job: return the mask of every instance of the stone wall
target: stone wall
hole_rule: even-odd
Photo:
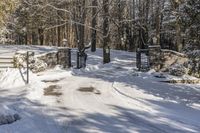
[[[57,56],[57,60],[58,64],[62,65],[64,68],[70,68],[71,66],[71,49],[67,48],[61,48],[63,47],[59,48],[58,49]]]
[[[189,69],[189,73],[188,71],[189,74],[194,76],[200,78],[200,50],[194,50],[189,53],[186,54],[188,54],[189,60],[187,64],[187,68]]]
[[[67,67],[71,67],[71,53],[70,49],[66,48],[59,48],[57,51],[45,53],[46,54],[34,55],[34,53],[30,54],[29,55],[29,68],[34,72],[38,72],[46,70],[46,69],[55,67],[57,65],[61,65],[65,68]],[[17,51],[14,57],[14,66],[17,68],[23,67],[26,68],[27,66],[27,52],[25,51]]]
[[[161,66],[161,47],[157,45],[151,45],[153,46],[149,46],[149,61],[150,67],[151,69],[155,69],[156,71],[160,70]]]
[[[160,66],[161,71],[169,71],[170,67],[174,65],[186,65],[184,64],[188,62],[188,58],[187,55],[180,53],[179,53],[175,51],[170,50],[166,50],[162,49],[161,52],[161,58],[160,56],[161,60],[161,68]]]
[[[180,53],[175,51],[162,49],[158,50],[154,49],[155,50],[149,51],[150,61],[151,68],[156,70],[157,71],[168,72],[173,75],[178,76],[182,76],[185,74],[187,74],[200,78],[200,53],[199,51],[199,56],[190,54],[191,55]]]
[[[57,58],[57,51],[53,52],[50,52],[46,54],[34,56],[38,59],[41,60],[46,63],[47,67],[47,68],[51,68],[55,67],[58,63]]]
[[[39,55],[38,57],[33,54],[35,53],[29,53],[29,57],[28,61],[27,60],[27,51],[19,51],[15,53],[14,58],[14,66],[17,68],[27,68],[27,62],[28,62],[29,66],[29,69],[33,72],[38,72],[43,71],[47,69],[47,65],[46,62],[42,61],[44,60],[39,59]]]

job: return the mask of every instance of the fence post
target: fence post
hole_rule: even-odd
[[[27,84],[29,84],[29,51],[27,51]]]

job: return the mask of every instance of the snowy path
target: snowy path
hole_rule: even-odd
[[[43,95],[35,100],[33,100],[34,96],[30,87],[39,89],[36,84],[17,88],[13,90],[11,89],[0,89],[0,101],[12,109],[19,113],[22,119],[12,124],[0,126],[0,132],[17,133],[84,133],[137,133],[170,133],[174,132],[179,133],[198,133],[200,130],[200,85],[183,85],[167,84],[159,81],[163,79],[154,78],[152,73],[139,73],[134,70],[135,62],[134,54],[120,51],[112,51],[112,63],[104,65],[101,62],[101,50],[99,50],[95,53],[90,53],[88,57],[88,67],[84,70],[80,70],[72,69],[69,71],[62,70],[58,68],[44,72],[38,74],[38,80],[46,80],[46,86],[55,85],[60,86],[60,88],[55,90],[63,95],[53,95],[47,96]],[[88,91],[80,91],[80,88],[94,88],[94,90]]]
[[[75,78],[70,79],[72,80],[62,81],[66,83],[61,85],[65,88],[65,94],[62,96],[70,96],[68,97],[64,97],[64,103],[66,107],[72,109],[72,114],[78,117],[74,120],[71,120],[68,131],[75,133],[80,132],[116,132],[114,133],[123,132],[150,132],[154,133],[165,132],[169,132],[169,133],[174,131],[179,132],[198,132],[200,129],[199,124],[199,111],[196,111],[184,105],[180,105],[175,103],[168,102],[160,98],[156,98],[153,96],[147,94],[143,94],[139,91],[135,90],[124,90],[125,87],[119,88],[117,92],[112,86],[112,83],[99,80],[95,81],[93,79],[85,78],[81,79],[81,81],[79,77]],[[78,89],[81,86],[85,86],[86,83],[89,86],[96,86],[98,90],[100,90],[101,94],[97,95],[93,93],[89,93],[79,92]],[[151,98],[151,102],[145,100],[144,101],[145,97],[150,100]],[[134,96],[135,93],[141,96]],[[72,84],[76,80],[76,85]],[[121,86],[115,83],[117,87]]]

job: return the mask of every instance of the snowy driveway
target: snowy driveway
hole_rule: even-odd
[[[100,49],[95,53],[89,53],[88,60],[88,67],[84,70],[72,69],[67,71],[57,68],[40,73],[36,78],[38,83],[33,83],[28,86],[19,87],[14,89],[1,89],[0,97],[1,103],[6,104],[9,108],[14,110],[19,113],[22,119],[12,124],[0,126],[0,132],[19,133],[76,133],[106,133],[170,133],[174,132],[181,133],[198,133],[200,130],[200,85],[182,85],[168,84],[158,81],[163,79],[156,79],[151,72],[147,73],[139,73],[133,69],[135,66],[135,58],[133,53],[118,51],[112,51],[112,63],[104,65],[101,62],[102,51]],[[45,87],[52,86],[59,86],[53,90],[49,90],[48,95],[37,96],[42,93],[41,86]],[[46,81],[44,83],[38,81]],[[14,95],[16,97],[9,98]]]

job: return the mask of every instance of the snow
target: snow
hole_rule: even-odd
[[[8,56],[12,56],[16,53],[14,52],[18,52],[18,51],[23,53],[25,51],[30,51],[35,52],[36,55],[41,54],[48,52],[51,52],[57,50],[57,48],[55,47],[42,46],[30,45],[0,45],[1,51],[0,49],[1,53],[0,51],[0,56],[4,56],[4,55]]]
[[[31,80],[30,84],[26,85],[23,80],[19,70],[11,69],[1,72],[0,77],[0,113],[9,114],[19,114],[21,119],[13,123],[0,126],[0,132],[23,133],[80,133],[84,132],[89,133],[101,133],[105,132],[114,133],[162,133],[162,132],[169,133],[174,132],[181,133],[185,132],[190,133],[198,133],[200,129],[200,85],[174,84],[165,83],[160,81],[171,79],[176,79],[177,77],[164,74],[165,78],[157,78],[154,76],[160,74],[152,70],[146,73],[137,71],[135,67],[136,63],[135,53],[121,51],[111,50],[111,63],[107,64],[102,64],[102,49],[97,49],[97,52],[93,53],[87,51],[88,54],[87,67],[79,70],[75,68],[76,56],[76,49],[74,49],[72,55],[72,63],[74,67],[66,70],[59,66],[36,74],[31,73]],[[54,95],[44,95],[44,89],[52,85],[60,86],[58,88],[50,91],[62,93],[58,96]],[[83,92],[78,90],[82,87],[92,87],[96,90]],[[53,49],[46,47],[46,51],[36,51],[40,49],[38,45],[35,51],[38,53],[44,53]],[[183,78],[192,78],[185,75]],[[27,73],[24,69],[24,75]],[[13,47],[10,51],[15,48]],[[97,91],[100,93],[95,93]]]
[[[7,88],[5,89],[13,88],[17,87],[24,86],[26,82],[24,78],[24,76],[25,76],[21,70],[15,69],[9,69],[8,67],[8,69],[1,72],[0,73],[1,77],[0,75],[0,88]],[[23,78],[18,78],[22,76]]]

